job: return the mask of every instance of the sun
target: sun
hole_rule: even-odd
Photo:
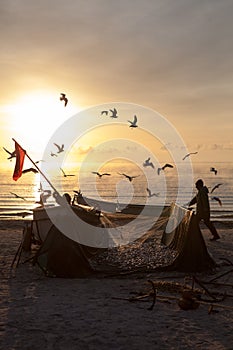
[[[13,137],[27,149],[36,150],[40,150],[42,151],[53,134],[60,125],[80,110],[80,108],[76,107],[69,101],[66,107],[64,105],[64,101],[60,101],[60,94],[48,92],[45,91],[41,92],[37,92],[29,93],[21,97],[12,104],[7,106],[7,113],[8,123]]]

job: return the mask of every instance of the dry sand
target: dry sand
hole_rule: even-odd
[[[175,300],[168,299],[166,303],[158,299],[152,310],[148,310],[153,300],[152,295],[143,302],[128,302],[129,298],[152,290],[152,285],[148,283],[148,279],[155,281],[159,279],[176,283],[184,283],[184,273],[158,272],[147,274],[139,274],[122,277],[108,278],[92,277],[84,279],[65,279],[45,277],[39,268],[29,263],[21,264],[11,272],[10,266],[22,237],[22,222],[0,221],[0,230],[0,349],[57,349],[163,349],[233,349],[233,291],[231,286],[227,287],[227,293],[232,295],[219,302],[220,306],[214,306],[213,312],[207,313],[211,304],[202,304],[195,310],[182,311]],[[224,264],[220,258],[229,258],[233,263],[233,228],[231,224],[216,224],[222,239],[216,242],[209,242],[209,233],[206,229],[202,230],[209,251],[219,265],[213,272],[197,274],[198,278],[206,281],[226,271],[231,271],[232,266]],[[233,271],[216,281],[233,284]],[[181,294],[166,290],[156,290],[159,295],[167,295],[179,298]],[[208,289],[223,291],[223,286],[212,286],[208,285]],[[205,299],[212,299],[206,294]]]

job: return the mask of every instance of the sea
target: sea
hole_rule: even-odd
[[[128,164],[108,164],[108,169],[101,169],[102,172],[106,172],[110,174],[100,177],[92,172],[97,169],[89,167],[87,171],[82,171],[82,174],[74,168],[69,170],[66,175],[74,175],[66,177],[61,173],[49,179],[56,190],[60,193],[68,192],[73,197],[76,191],[81,190],[82,194],[87,197],[107,201],[113,202],[124,205],[128,203],[140,204],[167,205],[177,201],[178,186],[177,177],[174,173],[174,169],[167,168],[158,176],[157,169],[147,168],[135,168]],[[206,162],[197,162],[192,164],[193,172],[193,184],[189,188],[184,185],[180,190],[178,204],[185,207],[190,198],[196,194],[195,183],[197,179],[202,178],[209,191],[217,185],[220,184],[213,193],[209,193],[211,213],[211,218],[218,221],[226,221],[233,224],[233,162],[216,162],[214,166],[217,170],[217,174],[210,170],[213,166],[213,164]],[[40,195],[42,190],[49,190],[54,191],[40,173],[36,174],[30,172],[25,174],[15,182],[12,178],[12,169],[1,170],[0,177],[0,220],[30,220],[32,217],[32,210],[39,206]],[[47,205],[56,205],[52,194],[47,201]],[[123,174],[135,176],[131,182]],[[148,193],[147,188],[149,188],[153,196],[148,197]],[[217,197],[222,202],[217,201],[214,197]]]

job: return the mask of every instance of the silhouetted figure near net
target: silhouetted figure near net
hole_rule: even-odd
[[[195,184],[198,191],[197,195],[190,201],[189,206],[196,204],[196,214],[197,222],[200,223],[202,219],[203,221],[210,231],[211,232],[213,236],[210,240],[216,240],[220,239],[220,237],[217,232],[216,228],[210,220],[210,209],[208,193],[208,189],[204,184],[202,179],[199,179]]]

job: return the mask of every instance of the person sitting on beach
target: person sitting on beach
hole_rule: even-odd
[[[208,228],[212,234],[214,236],[209,240],[216,240],[220,239],[220,237],[217,232],[216,228],[210,220],[210,209],[208,193],[209,192],[202,179],[198,179],[195,184],[198,191],[197,195],[190,201],[189,206],[191,206],[196,203],[196,216],[198,224],[199,224],[202,219]]]

